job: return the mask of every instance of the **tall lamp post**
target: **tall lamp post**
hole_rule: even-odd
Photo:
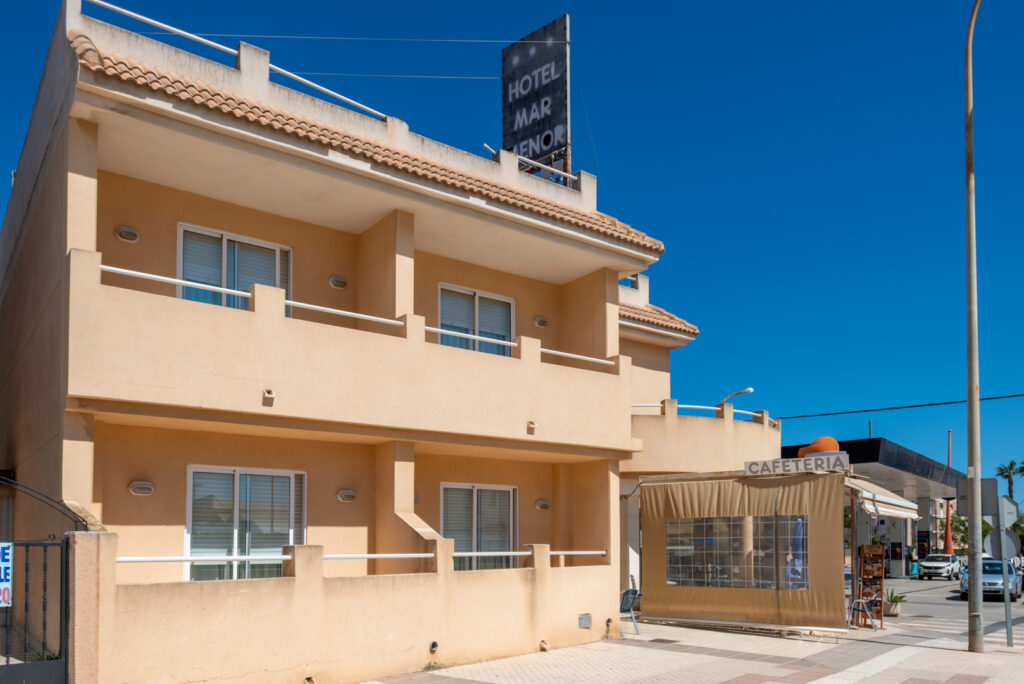
[[[955,553],[954,552],[951,529],[951,503],[957,497],[944,497],[945,503],[945,524],[943,553],[951,555]],[[948,429],[947,438],[947,473],[951,466],[951,435],[952,431]]]
[[[974,28],[981,0],[975,0],[969,23],[965,51],[965,146],[966,168],[966,257],[967,279],[967,374],[968,418],[967,425],[968,465],[967,472],[969,483],[968,491],[969,585],[968,621],[969,651],[984,652],[982,622],[982,554],[981,523],[980,410],[978,341],[976,241],[975,228],[975,188],[973,146],[973,95],[972,50]]]

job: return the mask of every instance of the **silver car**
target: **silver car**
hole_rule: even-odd
[[[961,573],[960,562],[957,556],[950,554],[930,554],[918,563],[918,574],[921,579],[930,579],[934,577],[950,580],[955,580],[959,578]]]
[[[1003,596],[1003,582],[1001,561],[992,559],[984,559],[982,563],[982,588],[984,596]],[[1020,577],[1010,561],[1004,561],[1007,566],[1007,578],[1010,584],[1009,591],[1011,601],[1015,602],[1020,598],[1022,591]],[[968,575],[969,569],[965,569],[961,576],[960,583],[960,598],[965,601],[968,597]]]

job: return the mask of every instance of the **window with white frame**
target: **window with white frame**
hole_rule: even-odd
[[[439,290],[439,320],[441,329],[507,342],[511,342],[513,337],[514,303],[512,299],[448,285],[440,285]],[[511,356],[510,346],[450,335],[440,335],[440,341],[442,345],[475,350],[498,355]]]
[[[188,557],[258,556],[281,555],[285,545],[305,543],[305,473],[301,472],[197,466],[189,466],[188,471],[187,515],[185,549]],[[232,561],[213,560],[188,563],[186,579],[203,580],[279,577],[283,568],[281,561]]]
[[[178,279],[248,292],[251,285],[260,284],[283,288],[290,298],[291,250],[283,246],[185,224],[179,224]],[[248,298],[187,287],[179,287],[179,295],[185,299],[210,303],[241,309],[248,309]]]
[[[453,539],[455,552],[506,552],[515,550],[517,533],[517,488],[509,486],[443,483],[441,494],[441,533],[443,537]],[[492,569],[516,567],[515,558],[508,556],[455,557],[455,570]]]

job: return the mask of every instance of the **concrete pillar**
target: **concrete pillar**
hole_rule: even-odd
[[[553,478],[552,517],[552,548],[559,550],[571,550],[573,544],[571,511],[572,513],[571,477],[570,464],[554,464],[553,469]]]
[[[117,535],[112,533],[72,532],[67,535],[70,543],[69,574],[68,580],[70,617],[68,653],[69,681],[79,684],[93,684],[117,680],[115,668],[116,658],[124,655],[115,653],[117,589],[116,576]]]
[[[67,159],[68,167],[67,190],[67,249],[77,248],[92,251],[97,250],[98,162],[98,126],[94,123],[71,117],[67,124]]]
[[[61,499],[78,505],[86,510],[95,518],[102,521],[102,499],[99,486],[101,474],[98,470],[95,457],[94,424],[92,415],[64,413],[61,470]]]
[[[720,418],[732,422],[734,415],[733,405],[728,403],[716,405],[716,418]]]
[[[375,461],[375,484],[374,553],[420,553],[429,551],[427,541],[441,539],[440,535],[414,513],[415,458],[414,444],[406,442],[390,442],[376,446]],[[391,574],[434,571],[436,563],[423,559],[375,559],[373,566],[374,574]]]
[[[413,313],[414,299],[414,219],[412,214],[400,211],[394,211],[367,229],[358,237],[355,287],[358,312],[384,318],[397,319],[404,315]],[[388,334],[400,334],[399,329],[361,320],[360,328]]]
[[[270,90],[269,51],[244,42],[237,43],[236,68],[240,73],[242,83],[241,90],[251,96],[256,97],[266,94]]]
[[[917,500],[919,520],[917,522],[917,529],[920,531],[929,531],[929,551],[937,545],[936,535],[933,530],[936,521],[931,511],[932,499],[927,497],[919,497]],[[916,547],[916,534],[914,542]]]
[[[607,269],[601,269],[564,285],[560,289],[560,314],[562,319],[559,350],[604,359],[618,356],[618,301],[619,289],[617,272]],[[594,368],[588,364],[586,368]]]

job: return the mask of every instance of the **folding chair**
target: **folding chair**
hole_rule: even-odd
[[[636,634],[640,634],[634,611],[634,605],[636,601],[640,596],[640,592],[634,588],[625,590],[622,594],[620,608],[620,614],[628,613],[633,623]],[[620,628],[620,636],[622,636],[621,626]]]
[[[850,622],[851,626],[856,626],[857,612],[866,615],[872,627],[873,631],[877,631],[877,627],[874,621],[870,606],[879,599],[879,594],[877,593],[864,598],[851,599],[850,610]]]

